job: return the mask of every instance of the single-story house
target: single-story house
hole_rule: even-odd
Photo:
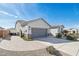
[[[64,26],[62,25],[53,25],[52,27],[51,25],[50,31],[50,35],[54,36],[55,38],[57,34],[58,33],[62,33],[63,31]]]
[[[20,20],[16,21],[15,29],[16,29],[18,33],[19,31],[20,36],[23,34],[27,35],[25,36],[27,37],[31,36],[33,38],[40,37],[44,37],[48,36],[49,29],[48,31],[48,29],[52,26],[50,25],[42,18],[38,18],[38,19],[28,21],[22,20]]]

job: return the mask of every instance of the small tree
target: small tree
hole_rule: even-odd
[[[65,30],[63,32],[64,36],[68,36],[67,35],[69,31]]]
[[[62,38],[62,34],[61,33],[57,33],[56,38]]]

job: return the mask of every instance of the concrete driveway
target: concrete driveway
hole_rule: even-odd
[[[0,42],[0,47],[7,50],[16,51],[28,51],[40,49],[45,48],[48,46],[44,44],[39,43],[41,42],[33,41],[25,41],[21,38],[18,36],[13,36],[12,35],[11,40],[4,40]]]
[[[55,38],[51,36],[52,37],[43,37],[39,38],[35,38],[33,39],[39,41],[48,42],[54,44],[60,44],[72,42],[72,41],[64,39]]]
[[[46,47],[48,47],[48,45],[46,45],[37,41],[25,41],[21,38],[18,36],[12,36],[11,39],[12,40],[0,39],[0,57],[1,55],[4,56],[48,56],[52,55],[50,54],[46,51]]]
[[[35,38],[35,40],[40,41],[45,44],[53,45],[56,49],[69,55],[74,56],[79,56],[79,41],[70,41],[65,39],[61,39],[50,37],[44,37],[42,38]]]

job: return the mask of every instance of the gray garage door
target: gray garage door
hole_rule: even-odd
[[[37,28],[32,28],[32,36],[33,38],[38,37],[43,37],[47,36],[47,29]]]

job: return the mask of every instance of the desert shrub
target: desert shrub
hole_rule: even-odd
[[[47,52],[49,52],[49,54],[58,56],[62,56],[62,54],[52,46],[48,46],[46,49]]]
[[[77,36],[73,34],[69,34],[71,35],[67,35],[66,38],[69,40],[77,40]]]
[[[54,54],[55,50],[56,51],[54,47],[52,46],[47,47],[46,49],[50,54]]]
[[[62,38],[62,34],[61,33],[57,33],[56,38]]]

